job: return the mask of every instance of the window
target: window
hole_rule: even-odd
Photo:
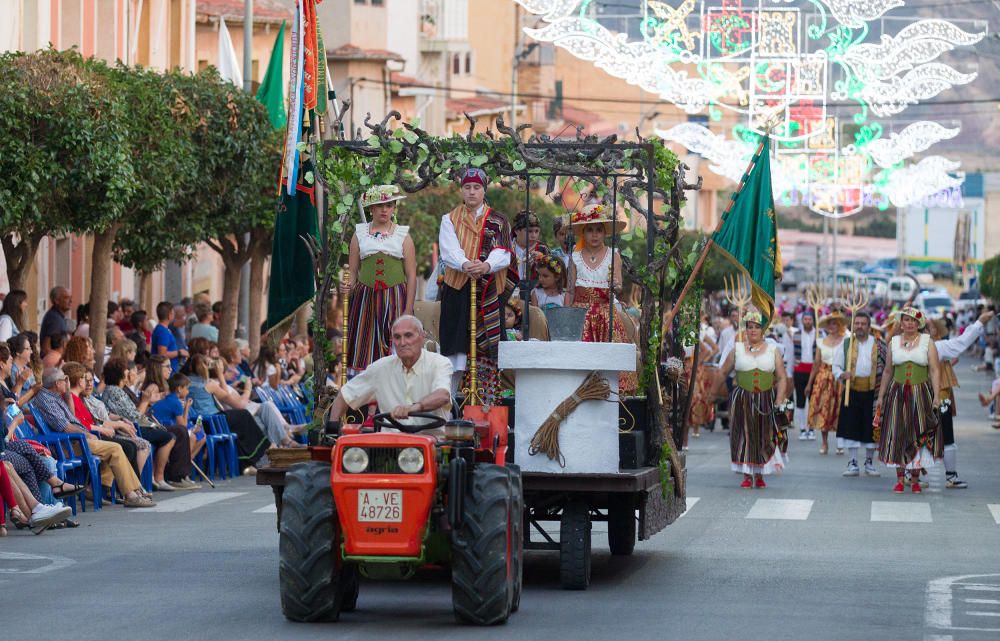
[[[354,3],[359,5],[363,5],[367,4],[366,1],[367,0],[354,0]]]
[[[471,66],[472,68],[472,56],[471,52],[467,52],[465,56],[465,74],[472,74]]]
[[[453,54],[452,71],[453,75],[459,75],[461,72],[461,59],[460,54],[455,53],[457,54]]]
[[[384,4],[384,0],[371,0],[371,5],[374,6],[383,6]]]

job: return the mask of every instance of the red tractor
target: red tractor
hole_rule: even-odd
[[[416,427],[402,424],[381,413],[367,432],[351,424],[323,445],[311,448],[313,461],[295,465],[286,472],[279,506],[280,532],[280,590],[284,616],[295,621],[336,621],[342,612],[355,610],[361,576],[373,579],[407,579],[426,564],[447,563],[451,566],[453,611],[459,621],[486,626],[504,622],[519,606],[522,571],[522,488],[519,468],[507,464],[507,426],[477,421],[447,421],[433,414],[412,415],[430,421]],[[444,427],[444,439],[417,432]],[[392,427],[400,432],[380,431]]]

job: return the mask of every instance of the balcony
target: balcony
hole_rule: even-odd
[[[468,0],[420,0],[420,47],[422,52],[440,52],[453,50],[456,44],[467,45],[468,39]]]

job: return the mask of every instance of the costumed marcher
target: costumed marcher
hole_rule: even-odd
[[[795,417],[799,432],[799,440],[815,440],[815,432],[807,422],[808,412],[807,404],[809,396],[806,391],[806,387],[811,376],[817,339],[817,331],[815,327],[815,318],[813,312],[807,309],[802,313],[798,330],[793,337],[794,355],[793,379],[795,398]]]
[[[552,227],[555,240],[555,245],[550,251],[550,255],[560,259],[563,263],[564,267],[568,267],[572,250],[569,240],[570,225],[568,216],[561,216],[554,218]]]
[[[818,341],[812,369],[805,391],[809,401],[807,423],[810,431],[819,430],[822,436],[820,454],[827,454],[829,449],[828,434],[837,429],[837,420],[840,403],[839,396],[841,388],[831,372],[834,353],[841,348],[844,338],[843,332],[845,317],[841,312],[835,311],[822,318],[818,324],[819,328],[826,331],[826,336]],[[843,454],[841,449],[837,454]]]
[[[940,363],[940,394],[943,402],[949,403],[947,410],[940,413],[941,426],[944,445],[943,454],[946,476],[945,487],[951,489],[963,489],[968,487],[968,483],[958,478],[957,465],[957,447],[954,434],[954,418],[956,414],[955,397],[952,389],[959,386],[953,367],[954,362],[984,333],[984,325],[994,317],[994,312],[985,312],[959,336],[955,338],[948,338],[949,333],[944,319],[934,319],[928,326],[929,332],[935,343]]]
[[[396,202],[405,198],[396,185],[381,185],[370,188],[362,197],[361,203],[371,216],[371,223],[358,223],[351,241],[349,253],[349,283],[345,284],[343,294],[349,291],[348,338],[348,367],[355,372],[362,371],[373,362],[391,353],[391,326],[399,316],[411,314],[416,290],[416,269],[415,248],[407,226],[395,224],[394,219]]]
[[[517,213],[513,226],[514,251],[517,262],[518,277],[522,286],[527,283],[532,288],[537,281],[537,268],[543,257],[549,254],[549,248],[538,240],[540,235],[540,227],[537,215],[529,210],[525,210]]]
[[[734,349],[739,327],[739,309],[735,307],[730,307],[725,317],[720,318],[720,325],[718,335],[719,363],[723,363]],[[729,429],[729,419],[730,409],[728,405],[730,395],[735,385],[732,373],[726,379],[726,392],[719,404],[720,421],[723,430]],[[714,431],[711,427],[708,431]]]
[[[632,322],[616,300],[612,324],[609,319],[611,298],[621,294],[622,272],[621,257],[604,243],[605,236],[612,234],[612,223],[616,226],[618,234],[624,229],[626,222],[620,219],[612,221],[608,206],[601,204],[592,204],[573,214],[572,225],[579,241],[572,255],[569,271],[570,296],[573,306],[587,308],[582,339],[585,342],[609,342],[609,335],[613,342],[628,342],[624,323]],[[636,372],[621,372],[619,381],[621,393],[635,392],[637,386]]]
[[[522,305],[520,299],[512,298],[506,302],[504,311],[505,315],[504,325],[505,329],[504,335],[506,341],[518,341],[522,340],[521,324],[522,318]]]
[[[716,373],[718,368],[716,358],[719,352],[715,339],[715,330],[708,324],[708,316],[703,314],[699,335],[699,342],[697,347],[700,351],[698,357],[698,367],[695,378],[694,391],[690,407],[688,423],[694,438],[700,438],[700,429],[704,426],[709,426],[715,422],[715,405],[714,390]],[[693,364],[694,346],[685,347],[686,367],[689,372]]]
[[[542,258],[537,267],[538,285],[531,294],[531,304],[542,309],[546,309],[566,306],[567,302],[565,293],[567,274],[567,268],[561,259],[553,255],[549,255]]]
[[[441,305],[439,327],[441,354],[449,358],[455,371],[452,383],[452,393],[456,392],[467,369],[467,355],[470,344],[470,328],[471,278],[477,279],[477,354],[483,374],[478,379],[489,384],[488,377],[495,379],[495,365],[503,328],[503,306],[517,284],[516,271],[509,269],[512,263],[510,224],[504,215],[494,210],[484,202],[488,177],[482,169],[469,167],[463,171],[460,178],[463,202],[443,216],[439,236],[441,258],[446,267],[440,291]]]
[[[897,322],[902,332],[891,339],[885,367],[891,368],[892,376],[884,376],[880,387],[874,424],[880,435],[878,439],[880,461],[896,469],[897,482],[893,489],[897,493],[903,493],[905,471],[910,470],[913,493],[921,493],[920,476],[921,469],[932,465],[943,456],[943,439],[938,410],[940,403],[940,368],[936,347],[928,334],[919,332],[925,327],[926,319],[921,311],[908,306],[896,313]]]
[[[853,317],[853,337],[844,341],[843,348],[835,351],[832,366],[833,376],[843,384],[850,385],[850,395],[847,405],[842,392],[838,397],[841,404],[837,426],[837,447],[848,451],[850,459],[842,476],[851,477],[859,476],[861,472],[858,462],[859,449],[863,446],[865,450],[864,471],[865,476],[880,476],[873,459],[877,444],[874,435],[873,421],[875,413],[875,402],[886,360],[887,343],[872,333],[870,314],[859,310]]]
[[[716,389],[720,391],[725,379],[732,370],[736,371],[736,383],[730,396],[730,445],[732,471],[743,474],[742,488],[767,487],[762,476],[782,471],[786,463],[781,440],[786,437],[778,427],[774,410],[785,403],[788,385],[783,362],[775,344],[764,340],[763,315],[755,309],[748,309],[742,317],[745,338],[738,341],[717,374]]]

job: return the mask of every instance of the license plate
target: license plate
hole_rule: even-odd
[[[402,522],[402,490],[370,490],[360,489],[358,493],[358,522]]]

